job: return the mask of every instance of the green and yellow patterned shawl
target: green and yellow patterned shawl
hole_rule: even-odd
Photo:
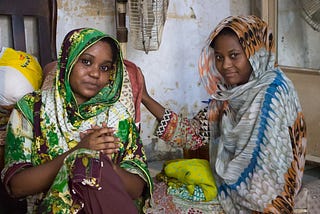
[[[146,155],[137,129],[134,122],[134,111],[130,81],[127,72],[124,67],[121,51],[118,52],[115,70],[110,76],[109,84],[102,89],[98,94],[82,104],[78,105],[70,86],[69,78],[73,67],[79,56],[88,48],[105,37],[110,37],[117,45],[120,51],[118,42],[111,37],[95,29],[84,28],[74,30],[66,35],[59,56],[55,84],[49,89],[32,93],[25,96],[17,103],[17,107],[13,112],[9,125],[6,149],[6,166],[2,176],[5,184],[12,174],[24,167],[35,166],[50,160],[74,147],[80,140],[80,132],[90,129],[92,125],[100,125],[105,122],[110,127],[114,127],[121,140],[120,152],[112,159],[126,170],[139,175],[148,183],[148,190],[140,202],[144,203],[152,193],[152,183],[147,166]],[[46,207],[48,213],[76,213],[82,205],[73,201],[68,182],[73,178],[72,169],[76,163],[83,163],[76,166],[77,170],[83,168],[82,180],[99,189],[99,174],[89,160],[100,160],[99,152],[85,149],[79,149],[68,155],[53,184],[47,193],[32,196],[28,197],[29,212],[35,212],[38,206]]]

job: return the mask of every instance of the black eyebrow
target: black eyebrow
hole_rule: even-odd
[[[86,56],[84,55],[91,57],[91,58],[95,58],[96,57],[88,53],[83,53],[79,58],[82,56]],[[109,63],[113,64],[113,60],[112,59],[110,60],[104,60],[102,64],[105,63]]]

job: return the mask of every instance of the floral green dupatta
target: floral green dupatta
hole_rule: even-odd
[[[70,86],[69,77],[73,67],[79,56],[88,48],[103,38],[110,38],[119,46],[116,40],[97,30],[85,28],[71,31],[64,39],[58,62],[58,67],[54,86],[50,89],[28,95],[18,102],[18,109],[33,126],[34,132],[30,142],[25,138],[15,135],[14,127],[9,128],[7,162],[12,164],[21,163],[33,165],[39,165],[56,157],[74,147],[80,140],[80,133],[90,129],[92,125],[100,125],[105,121],[109,127],[114,127],[121,141],[120,151],[113,157],[113,161],[129,172],[139,175],[148,185],[148,189],[144,195],[144,199],[148,198],[152,191],[152,182],[147,168],[145,152],[133,119],[132,104],[132,94],[128,75],[123,65],[123,61],[120,50],[117,59],[115,69],[110,75],[110,82],[96,96],[81,104],[77,104]],[[83,202],[77,198],[72,187],[72,182],[81,182],[98,189],[105,188],[100,186],[100,170],[102,170],[100,152],[84,149],[79,149],[68,155],[48,192],[44,195],[37,195],[36,201],[33,200],[33,211],[37,210],[38,205],[44,213],[75,213],[83,207]],[[12,148],[17,148],[15,152]],[[15,124],[14,120],[11,124]]]

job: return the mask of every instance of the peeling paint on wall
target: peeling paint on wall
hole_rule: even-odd
[[[115,28],[116,30],[115,21],[115,0],[72,0],[74,1],[66,0],[57,0],[58,6],[58,12],[57,35],[57,49],[59,50],[60,46],[65,35],[71,30],[75,28],[86,27],[93,27],[108,33],[109,34],[115,36]]]
[[[191,17],[189,18],[196,19],[196,16],[192,7],[190,7],[191,12],[190,16]]]
[[[196,19],[196,14],[194,10],[192,5],[198,4],[200,3],[192,3],[193,1],[189,2],[191,1],[177,2],[171,1],[170,4],[172,4],[172,10],[168,11],[168,15],[167,13],[168,18],[177,19]]]
[[[79,15],[80,17],[93,16],[102,16],[100,17],[107,16],[113,16],[114,14],[114,1],[108,0],[98,0],[100,1],[94,0],[83,0],[79,1],[72,0],[74,1],[66,0],[58,0],[58,9],[63,10],[64,10],[66,15],[67,14],[72,15],[71,17],[75,15]]]

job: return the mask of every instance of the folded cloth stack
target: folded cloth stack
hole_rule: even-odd
[[[162,172],[158,174],[156,178],[167,183],[168,187],[168,194],[175,195],[183,199],[193,201],[210,201],[216,198],[217,194],[217,189],[213,175],[208,161],[203,159],[178,159],[174,160],[165,161]]]

